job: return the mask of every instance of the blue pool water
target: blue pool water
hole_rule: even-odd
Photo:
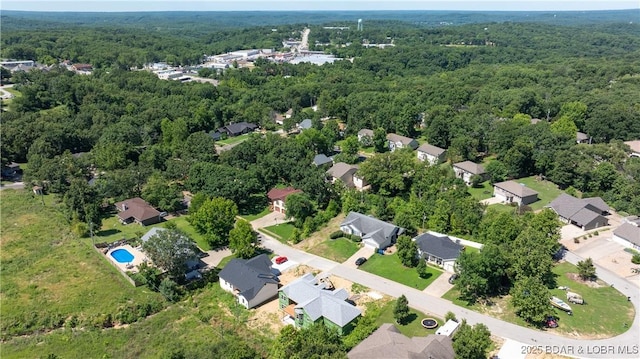
[[[118,249],[110,253],[110,255],[119,263],[129,263],[133,261],[134,257],[130,252],[125,249]]]

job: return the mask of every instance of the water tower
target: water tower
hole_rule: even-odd
[[[362,19],[358,19],[357,25],[357,29],[358,31],[362,31],[363,30]]]

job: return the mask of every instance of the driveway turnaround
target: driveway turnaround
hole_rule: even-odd
[[[636,309],[636,315],[628,331],[615,337],[604,339],[581,340],[568,338],[537,330],[523,327],[460,307],[448,301],[382,277],[295,249],[265,235],[263,245],[279,255],[287,256],[291,260],[307,265],[360,284],[393,297],[406,296],[411,307],[421,311],[443,317],[451,310],[458,318],[466,319],[469,324],[484,323],[493,334],[520,343],[522,353],[543,353],[563,355],[568,357],[585,358],[638,358],[640,354],[639,340],[640,334],[640,317],[637,313],[640,296],[639,289],[624,279],[597,265],[596,268],[598,277],[616,288],[631,300]],[[564,258],[569,262],[574,264],[583,259],[569,251]]]

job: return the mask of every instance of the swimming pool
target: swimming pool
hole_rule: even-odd
[[[133,261],[134,257],[128,250],[124,249],[118,249],[114,251],[109,254],[119,263],[129,263]]]

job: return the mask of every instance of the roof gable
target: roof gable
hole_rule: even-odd
[[[320,166],[328,163],[332,163],[333,161],[332,159],[324,154],[319,154],[314,157],[313,162],[316,166]]]
[[[346,218],[343,221],[340,226],[350,226],[356,229],[361,233],[363,238],[371,238],[379,244],[384,242],[377,242],[381,238],[387,238],[395,233],[399,235],[404,232],[404,229],[395,225],[378,219],[374,217],[369,216],[356,212],[350,212]]]
[[[236,258],[232,259],[223,269],[219,274],[219,277],[233,285],[234,288],[238,289],[240,295],[244,296],[248,300],[253,299],[258,292],[266,285],[270,283],[277,284],[279,280],[271,271],[271,262],[265,253],[247,260]]]
[[[513,194],[521,198],[530,197],[528,196],[538,195],[538,192],[528,187],[523,184],[512,181],[507,181],[498,183],[494,184],[494,186],[505,191]]]
[[[434,232],[427,232],[415,237],[414,240],[419,249],[423,252],[446,260],[457,259],[463,249],[463,246],[455,242],[448,236]]]
[[[640,228],[633,225],[629,223],[624,223],[614,230],[613,234],[634,244],[640,247]]]
[[[118,215],[121,219],[126,220],[129,218],[133,218],[138,221],[142,222],[160,215],[160,212],[158,211],[141,198],[137,197],[129,199],[114,204],[119,212]]]
[[[270,190],[267,194],[268,198],[272,201],[279,200],[285,200],[287,196],[288,196],[295,193],[302,193],[302,191],[294,188],[292,187],[287,187],[285,188],[274,188]]]
[[[446,150],[436,146],[431,145],[427,143],[425,143],[418,147],[418,151],[421,152],[437,157],[443,154]]]
[[[485,172],[485,170],[483,166],[470,161],[464,161],[462,162],[456,163],[452,166],[455,168],[458,168],[466,172],[477,175],[486,173]]]
[[[592,221],[605,212],[609,212],[610,208],[600,197],[594,197],[583,199],[576,198],[565,193],[562,193],[547,206],[555,211],[560,216],[574,221],[579,225],[585,225]]]

